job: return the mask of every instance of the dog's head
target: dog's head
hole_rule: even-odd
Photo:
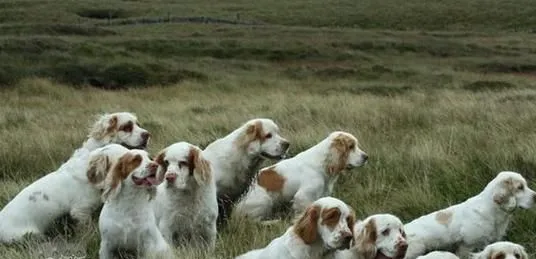
[[[251,120],[246,123],[239,129],[240,134],[235,144],[240,148],[244,148],[249,155],[255,156],[259,155],[266,158],[275,159],[284,158],[285,155],[290,145],[288,140],[282,137],[279,132],[279,127],[271,119],[260,118]]]
[[[503,241],[497,242],[489,245],[481,252],[472,254],[471,257],[473,259],[527,259],[529,258],[523,246],[510,242]]]
[[[102,184],[107,175],[110,170],[112,165],[117,162],[119,158],[130,150],[121,145],[117,144],[110,144],[103,147],[94,150],[90,153],[86,175],[89,183],[98,187],[103,188]]]
[[[150,133],[139,125],[137,118],[134,114],[127,112],[117,112],[119,113],[105,114],[99,117],[90,130],[89,137],[106,144],[111,143],[120,144],[130,149],[145,149],[148,143],[150,137]]]
[[[325,197],[317,200],[310,205],[294,224],[294,231],[299,238],[306,244],[310,245],[317,244],[322,244],[327,249],[344,249],[348,248],[353,237],[353,233],[352,228],[355,222],[355,217],[352,208],[340,200],[330,197]]]
[[[526,181],[523,176],[518,173],[509,171],[502,171],[487,185],[486,189],[491,190],[493,202],[505,210],[510,211],[518,207],[526,209],[532,208],[536,200],[536,192],[529,188]]]
[[[190,189],[196,186],[202,186],[208,183],[212,179],[210,162],[203,158],[200,147],[184,142],[179,142],[174,144],[173,144],[163,150],[156,156],[155,161],[158,165],[158,175],[164,178],[166,182],[166,186],[181,189]]]
[[[369,217],[362,221],[358,221],[354,227],[354,240],[353,247],[361,256],[361,258],[370,259],[401,259],[405,257],[408,246],[403,224],[398,217],[388,214],[377,214]]]
[[[359,148],[357,139],[350,133],[339,131],[337,131],[332,133],[327,137],[326,142],[329,148],[326,159],[327,160],[326,169],[329,174],[336,174],[344,170],[364,165],[368,159],[368,155],[364,151]]]
[[[146,151],[137,149],[133,149],[128,151],[121,156],[116,163],[113,164],[105,179],[104,186],[104,190],[102,195],[103,201],[115,198],[125,186],[134,186],[134,188],[154,189],[163,179],[157,177],[158,164],[152,161]]]

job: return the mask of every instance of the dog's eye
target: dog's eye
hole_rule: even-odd
[[[169,163],[167,160],[164,160],[163,162],[165,167],[168,167]]]
[[[390,229],[386,229],[381,232],[383,234],[381,235],[388,236],[390,232]]]
[[[271,135],[273,134],[270,133],[266,134],[265,138],[268,139],[269,139],[273,136]]]
[[[520,259],[521,257],[522,256],[518,253],[514,253],[516,254],[514,255],[516,259]]]
[[[401,232],[402,237],[406,238],[406,234],[403,230],[399,231]]]
[[[349,147],[349,149],[354,149],[355,148],[355,144],[351,144]]]
[[[179,167],[179,168],[186,167],[188,166],[187,162],[183,161],[181,161],[178,163]]]
[[[524,189],[524,185],[520,185],[519,187],[518,185],[518,190],[523,190]]]

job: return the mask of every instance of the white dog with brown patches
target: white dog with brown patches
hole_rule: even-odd
[[[456,254],[463,259],[474,249],[481,248],[493,242],[499,241],[505,234],[513,213],[518,208],[527,209],[533,207],[536,199],[536,193],[528,187],[526,180],[519,173],[507,171],[499,173],[485,188],[481,193],[459,204],[429,214],[416,219],[405,225],[408,236],[409,248],[405,258],[413,259],[429,251],[447,249],[453,247],[457,250]]]
[[[158,186],[156,198],[154,199],[153,206],[159,228],[167,242],[176,246],[190,246],[214,248],[217,234],[216,223],[218,212],[215,181],[212,175],[209,162],[203,158],[199,147],[185,142],[181,142],[170,145],[163,150],[156,156],[155,161],[159,166],[159,175],[164,175],[165,182]]]
[[[362,221],[358,221],[354,227],[354,237],[351,248],[346,250],[336,251],[332,254],[324,257],[326,259],[330,258],[335,259],[400,259],[404,258],[408,246],[403,224],[399,218],[390,214],[376,214],[369,217]]]
[[[434,251],[425,255],[417,257],[417,259],[459,259],[459,257],[454,254],[450,252],[442,251]],[[485,259],[488,259],[488,257],[485,257]]]
[[[173,258],[173,253],[171,248],[163,237],[157,226],[154,214],[151,207],[150,201],[156,192],[156,187],[163,179],[157,177],[157,171],[158,165],[150,160],[147,152],[143,150],[130,150],[121,157],[112,167],[104,181],[104,191],[101,197],[105,202],[99,218],[99,229],[101,240],[99,254],[99,259],[109,259],[114,258],[114,253],[123,250],[133,252],[144,257],[153,256],[161,256],[165,258]]]
[[[59,169],[40,178],[25,188],[0,211],[0,242],[7,243],[20,240],[24,235],[29,234],[37,236],[42,236],[55,220],[64,215],[68,214],[82,225],[87,225],[93,211],[98,208],[101,203],[98,187],[89,183],[97,183],[103,174],[93,167],[92,172],[87,176],[87,172],[92,163],[89,162],[92,156],[90,152],[114,142],[129,147],[145,147],[149,139],[149,133],[138,126],[136,117],[132,113],[120,112],[101,116],[91,129],[87,139],[81,148],[77,149],[69,159]],[[114,150],[120,153],[127,148],[115,146],[106,151],[102,150],[95,152],[114,153]]]
[[[330,197],[325,197],[315,201],[310,205],[299,219],[281,236],[273,240],[264,248],[250,251],[235,258],[238,259],[269,259],[273,258],[284,259],[318,259],[323,257],[327,253],[335,250],[348,248],[353,236],[352,229],[355,222],[355,217],[352,208],[340,200]]]
[[[244,198],[235,206],[236,215],[246,216],[254,220],[260,220],[268,218],[272,212],[273,207],[281,203],[293,201],[292,206],[295,213],[299,214],[314,201],[322,197],[329,196],[333,193],[334,186],[340,174],[344,170],[364,165],[368,158],[367,154],[359,148],[357,139],[352,135],[346,132],[336,131],[316,145],[300,153],[294,157],[280,162],[274,165],[260,170],[252,187]]]
[[[525,250],[523,246],[515,243],[504,241],[500,241],[502,242],[497,242],[489,245],[482,251],[478,253],[472,253],[470,259],[528,259],[529,257]]]
[[[272,159],[278,159],[284,157],[289,147],[289,142],[279,135],[279,128],[272,120],[263,118],[257,118],[249,121],[223,138],[218,139],[207,146],[203,152],[203,156],[211,163],[214,174],[217,190],[219,214],[218,217],[218,222],[223,223],[230,214],[233,205],[247,190],[250,185],[253,178],[265,158]]]

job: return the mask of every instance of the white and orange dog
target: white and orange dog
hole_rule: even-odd
[[[408,247],[402,221],[396,216],[389,214],[376,214],[369,217],[362,221],[358,221],[354,227],[354,237],[351,249],[336,251],[330,255],[323,257],[326,259],[403,259]]]
[[[206,147],[203,152],[203,156],[211,163],[217,188],[218,204],[219,211],[218,222],[223,223],[230,214],[235,202],[245,193],[251,184],[251,182],[264,159],[279,159],[284,157],[289,147],[289,142],[279,135],[279,128],[272,120],[263,118],[257,118],[249,121],[223,138],[217,139]]]
[[[235,213],[240,216],[245,216],[254,220],[261,220],[269,218],[274,207],[279,204],[292,201],[292,207],[295,214],[299,214],[314,201],[322,197],[329,196],[333,193],[333,189],[341,172],[344,170],[364,165],[368,158],[367,154],[359,148],[357,139],[352,135],[346,132],[336,131],[314,146],[298,154],[292,158],[281,161],[274,165],[260,170],[251,188],[245,197],[235,206]]]
[[[104,180],[104,191],[101,197],[105,202],[99,218],[99,231],[101,239],[99,254],[99,259],[109,259],[114,258],[114,254],[119,251],[128,251],[144,257],[153,256],[168,258],[173,258],[173,251],[158,229],[150,201],[156,193],[156,187],[163,179],[157,177],[158,165],[151,160],[147,152],[143,150],[129,150],[114,164]]]
[[[104,149],[97,151],[101,147],[114,143],[129,147],[145,147],[149,139],[148,131],[139,127],[137,123],[137,119],[133,114],[125,112],[102,115],[93,126],[83,146],[75,151],[71,157],[57,170],[42,177],[20,191],[0,212],[0,242],[7,243],[20,240],[24,235],[29,234],[36,236],[42,236],[55,220],[64,215],[68,214],[82,225],[86,225],[91,218],[91,213],[101,205],[99,186],[91,184],[98,182],[100,173],[91,168],[93,177],[88,179],[87,172],[90,166],[91,151],[113,154],[116,150],[119,154],[127,148],[113,147],[108,150]]]
[[[500,241],[486,246],[484,250],[478,253],[472,253],[470,259],[528,259],[529,257],[524,247],[518,244],[506,241]]]
[[[355,221],[355,217],[352,208],[340,200],[332,197],[324,197],[313,202],[296,222],[281,236],[271,241],[265,248],[253,250],[235,258],[238,259],[268,259],[272,258],[285,259],[321,259],[325,254],[335,250],[348,248],[353,237],[352,231]]]
[[[527,183],[523,176],[515,172],[505,171],[499,173],[485,188],[481,193],[459,204],[425,215],[406,224],[405,229],[408,236],[409,247],[405,258],[413,259],[430,251],[455,248],[457,256],[464,258],[474,249],[479,249],[493,242],[499,241],[505,235],[513,213],[518,208],[527,209],[533,207],[536,199],[536,193],[528,187]]]
[[[158,186],[156,198],[154,199],[153,206],[160,231],[169,244],[176,246],[193,246],[214,249],[217,235],[216,224],[218,212],[215,181],[212,175],[210,163],[202,157],[200,147],[184,142],[178,142],[167,147],[156,156],[155,162],[159,165],[158,174],[164,176],[165,182]]]

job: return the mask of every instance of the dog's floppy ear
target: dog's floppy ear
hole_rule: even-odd
[[[130,173],[140,165],[143,159],[142,159],[141,155],[128,152],[121,157],[113,166],[111,170],[108,174],[105,180],[104,187],[104,191],[102,194],[102,200],[104,201],[115,198],[120,191],[122,186],[122,181],[130,175]]]
[[[311,244],[315,242],[318,237],[318,221],[320,213],[320,208],[317,206],[311,206],[307,208],[307,209],[297,221],[294,225],[294,230],[297,235],[303,240],[305,244]]]
[[[340,172],[345,169],[347,165],[350,152],[356,147],[356,141],[352,138],[346,134],[341,133],[332,139],[330,146],[329,156],[327,159],[327,172],[330,174],[336,174]]]
[[[516,199],[513,194],[514,189],[515,189],[513,181],[510,177],[507,179],[502,181],[498,183],[498,185],[494,191],[493,196],[493,201],[498,205],[503,208],[507,210],[511,210],[517,207],[517,203]]]
[[[259,120],[255,120],[247,123],[245,127],[245,131],[243,132],[241,137],[239,137],[238,142],[238,146],[245,147],[252,142],[256,140],[260,140],[260,141],[264,140],[262,122]]]
[[[95,185],[99,185],[105,178],[111,167],[111,162],[107,155],[101,154],[99,154],[92,157],[89,162],[87,171],[86,173],[89,183]]]
[[[116,115],[106,114],[104,114],[95,122],[91,129],[88,137],[90,137],[99,140],[103,139],[117,130],[118,126],[118,119]]]
[[[159,165],[158,166],[156,177],[159,181],[162,181],[164,179],[166,171],[167,171],[167,166],[168,166],[165,162],[165,158],[166,150],[168,149],[163,149],[153,158],[154,162]]]
[[[377,251],[376,243],[377,239],[377,233],[376,224],[374,219],[370,219],[366,222],[362,221],[358,222],[354,234],[355,238],[355,246],[360,254],[361,254],[362,258],[375,258]]]
[[[212,175],[211,174],[211,167],[209,161],[203,158],[202,154],[200,149],[196,147],[191,147],[190,149],[188,158],[190,174],[194,174],[193,175],[196,181],[199,185],[203,185],[211,180]]]

